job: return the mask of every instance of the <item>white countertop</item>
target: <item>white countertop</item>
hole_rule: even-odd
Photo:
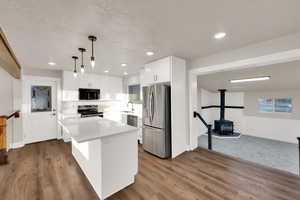
[[[73,118],[61,120],[60,124],[63,126],[64,130],[68,132],[73,139],[80,143],[83,142],[89,141],[118,134],[126,133],[139,130],[138,129],[138,128],[131,126],[118,122],[106,119],[100,118],[95,118],[91,117],[93,118]]]

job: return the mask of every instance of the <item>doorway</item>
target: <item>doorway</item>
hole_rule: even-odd
[[[23,79],[23,100],[24,118],[23,122],[24,132],[24,140],[26,144],[44,141],[58,138],[59,132],[58,133],[57,114],[57,106],[58,102],[57,99],[57,95],[58,81],[54,78],[46,78],[40,77],[38,78],[29,76]]]

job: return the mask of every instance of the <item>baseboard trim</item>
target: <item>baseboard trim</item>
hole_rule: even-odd
[[[14,143],[10,144],[9,149],[15,149],[24,147],[25,143],[24,145],[24,142],[16,142],[18,143]]]

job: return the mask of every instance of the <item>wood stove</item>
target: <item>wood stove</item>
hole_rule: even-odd
[[[220,135],[233,135],[234,133],[234,125],[233,121],[227,120],[225,120],[225,94],[226,90],[225,89],[221,89],[219,90],[220,94],[220,120],[215,120],[214,123],[214,132],[218,133]]]

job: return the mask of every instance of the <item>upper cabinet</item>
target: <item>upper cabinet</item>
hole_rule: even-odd
[[[186,63],[183,59],[172,56],[165,58],[146,64],[144,68],[141,72],[141,76],[140,78],[142,86],[146,86],[159,83],[166,83],[171,86],[171,124],[172,156],[173,158],[179,155],[188,149],[187,136],[188,138],[187,119],[187,94],[186,75],[187,77],[186,68]]]
[[[171,80],[171,61],[172,57],[168,57],[163,59],[162,59],[146,64],[144,70],[141,71],[141,81],[143,85],[155,84],[156,83],[170,82]]]
[[[122,90],[123,88],[122,79],[123,78],[104,75],[90,74],[79,74],[77,78],[74,78],[73,73],[73,72],[68,71],[64,71],[63,74],[63,101],[78,101],[79,94],[78,90],[80,89],[78,88],[87,88],[100,89],[100,92],[101,100],[120,100],[122,97]]]

